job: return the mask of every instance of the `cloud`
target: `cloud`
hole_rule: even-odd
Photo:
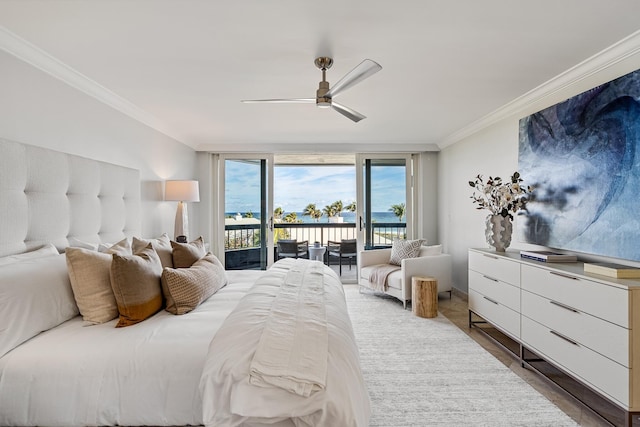
[[[300,212],[310,203],[315,203],[319,210],[339,199],[346,205],[356,200],[356,171],[354,166],[275,166],[274,171],[274,207],[282,207],[285,212]],[[225,189],[225,211],[230,212],[260,212],[260,168],[258,163],[235,161],[227,161],[225,165],[226,170]],[[403,203],[406,199],[404,183],[405,179],[405,171],[403,167],[374,166],[372,173],[372,208],[374,212],[387,211],[392,204]]]

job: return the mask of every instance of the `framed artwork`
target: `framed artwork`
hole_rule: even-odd
[[[521,119],[519,123],[519,169],[525,184],[535,187],[525,217],[517,222],[517,238],[522,241],[554,248],[631,260],[640,261],[640,69]]]

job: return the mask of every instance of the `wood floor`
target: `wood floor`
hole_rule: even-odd
[[[499,345],[475,328],[468,328],[468,307],[466,299],[455,294],[449,299],[447,294],[439,296],[438,305],[439,312],[450,320],[457,326],[528,383],[554,403],[562,410],[582,426],[611,426],[611,424],[605,421],[583,405],[579,403],[566,392],[550,382],[539,374],[529,369],[522,368],[519,360],[510,352]]]

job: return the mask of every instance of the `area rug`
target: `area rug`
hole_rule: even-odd
[[[348,306],[360,352],[363,372],[371,399],[372,415],[370,426],[408,427],[427,426],[554,426],[577,426],[572,419],[474,341],[441,314],[431,319],[415,317],[409,310],[404,310],[398,301],[368,292],[359,293],[357,286],[345,286]]]

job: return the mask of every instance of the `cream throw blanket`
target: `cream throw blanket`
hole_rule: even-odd
[[[250,366],[250,383],[259,386],[276,386],[301,396],[308,397],[315,391],[324,389],[327,375],[328,343],[327,321],[324,294],[324,283],[323,264],[298,258],[291,266],[278,293],[275,297],[256,351]]]
[[[372,285],[374,290],[385,292],[388,288],[387,278],[393,272],[401,269],[401,267],[396,265],[388,264],[377,264],[372,267],[369,279],[369,281]]]

